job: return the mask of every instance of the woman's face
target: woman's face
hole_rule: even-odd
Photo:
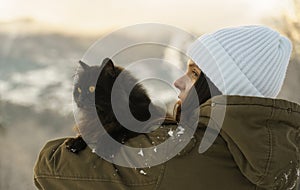
[[[196,82],[200,75],[201,71],[197,65],[190,59],[189,59],[187,63],[187,69],[185,74],[179,78],[174,82],[174,86],[180,90],[178,97],[181,101],[182,102],[184,101],[194,83]]]

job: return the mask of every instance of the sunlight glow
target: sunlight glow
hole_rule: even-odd
[[[230,25],[255,24],[260,23],[263,17],[279,15],[283,9],[287,9],[289,0],[213,0],[209,1],[203,0],[187,0],[183,1],[163,0],[165,1],[157,0],[148,1],[138,0],[126,0],[122,1],[114,0],[92,0],[88,1],[78,0],[74,1],[68,0],[55,1],[35,0],[0,0],[0,22],[8,22],[16,19],[27,18],[55,25],[66,30],[83,31],[88,32],[88,31],[108,29],[146,22],[155,22],[169,24],[181,27],[187,30],[200,31],[206,31]]]

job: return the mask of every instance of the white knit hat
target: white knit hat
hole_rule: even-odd
[[[251,96],[270,97],[272,98],[277,96],[282,86],[284,80],[292,49],[292,45],[288,38],[282,36],[277,32],[267,27],[261,26],[244,26],[242,27],[228,28],[222,29],[213,33],[203,35],[194,42],[189,48],[187,54],[224,95],[238,95]]]

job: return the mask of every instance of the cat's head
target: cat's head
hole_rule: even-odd
[[[113,112],[112,103],[112,89],[117,78],[117,77],[121,77],[116,85],[115,92],[118,98],[114,100],[114,104],[120,112],[127,112],[126,106],[128,106],[132,115],[137,119],[141,121],[147,121],[151,115],[149,111],[149,105],[153,106],[146,90],[130,72],[119,66],[116,66],[111,59],[107,58],[103,60],[103,61],[101,66],[90,66],[81,61],[79,62],[81,68],[75,77],[77,78],[76,82],[74,83],[73,96],[77,106],[79,108],[83,111],[89,111],[85,113],[93,113],[93,110],[96,106],[97,113],[101,120],[104,118],[110,121],[115,120],[115,116]],[[134,86],[130,92],[132,86]]]
[[[83,115],[77,130],[89,137],[99,133],[99,130],[95,130],[99,119],[107,132],[115,138],[127,136],[135,135],[138,133],[132,132],[121,126],[116,116],[112,106],[112,102],[119,113],[128,113],[128,106],[133,117],[140,121],[147,121],[152,114],[149,110],[150,106],[154,109],[156,109],[155,105],[152,104],[146,90],[130,72],[123,68],[118,66],[115,66],[111,59],[106,58],[103,61],[101,66],[90,66],[81,61],[80,64],[80,68],[75,76],[75,80],[73,92],[74,100],[77,106]],[[161,117],[160,110],[157,108],[157,113],[153,112],[153,118],[157,118]],[[112,89],[116,84],[114,94],[118,96],[112,96]],[[102,131],[100,135],[96,135],[95,139],[102,135]],[[96,113],[93,111],[96,107]],[[141,127],[144,125],[142,122]]]
[[[95,107],[95,94],[96,90],[101,93],[97,93],[97,97],[103,100],[104,102],[109,101],[109,96],[111,92],[111,89],[115,80],[117,76],[121,71],[121,68],[117,67],[113,64],[112,60],[108,58],[105,58],[100,66],[90,66],[83,62],[79,60],[80,67],[77,72],[75,76],[75,80],[74,84],[73,93],[74,100],[78,108],[85,109],[89,109]]]

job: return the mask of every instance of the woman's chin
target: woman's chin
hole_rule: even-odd
[[[178,96],[177,102],[180,103],[182,103],[182,99]]]
[[[185,96],[181,94],[179,95],[178,96],[178,101],[179,99],[182,103],[184,101],[185,97]]]

